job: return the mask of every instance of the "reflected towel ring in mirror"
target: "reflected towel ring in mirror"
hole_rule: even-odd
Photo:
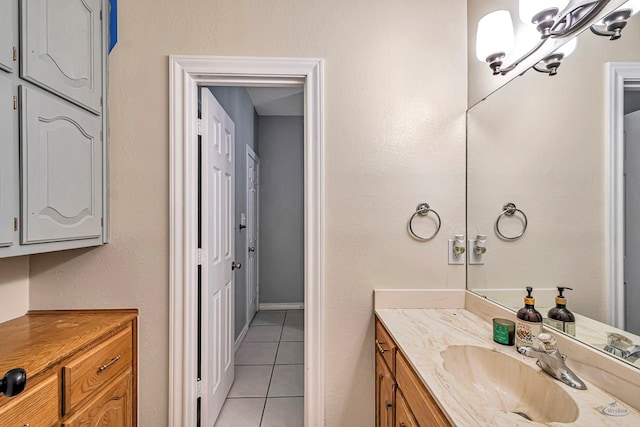
[[[526,214],[522,210],[518,209],[514,203],[509,202],[503,205],[503,210],[496,220],[495,226],[496,232],[501,239],[506,240],[515,240],[521,237],[525,232],[527,228],[528,224],[528,220]],[[501,232],[499,224],[501,219],[506,216],[510,217],[514,215],[517,211],[522,215],[524,222],[522,231],[518,234],[514,236],[507,236]]]
[[[420,241],[428,241],[434,238],[438,233],[440,229],[441,225],[441,220],[439,214],[435,210],[431,209],[428,203],[420,203],[417,207],[415,212],[411,217],[408,223],[408,228],[411,235],[416,239]],[[437,219],[437,227],[434,233],[427,237],[422,237],[416,234],[413,228],[413,221],[416,217],[416,215],[427,216],[429,212],[433,212]]]

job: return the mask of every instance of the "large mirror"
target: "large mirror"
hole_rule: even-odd
[[[624,94],[626,122],[625,164],[626,188],[616,203],[612,177],[616,173],[610,141],[611,121],[616,119],[609,107],[608,62],[635,62],[640,70],[640,19],[639,14],[630,18],[621,39],[614,41],[596,35],[588,30],[579,35],[576,51],[563,61],[556,76],[551,77],[530,69],[470,108],[467,115],[467,237],[475,240],[477,235],[486,235],[486,252],[477,260],[472,246],[468,247],[469,258],[467,288],[516,310],[522,306],[526,286],[533,286],[537,309],[545,316],[555,304],[556,286],[566,286],[574,289],[566,292],[567,306],[576,316],[576,338],[596,347],[623,357],[626,362],[640,366],[640,353],[631,356],[632,344],[619,342],[624,338],[608,334],[617,333],[640,347],[640,229],[640,137],[633,135],[633,127],[640,127],[640,93],[638,84],[628,80]],[[622,235],[625,243],[617,258],[613,257]],[[615,277],[624,278],[626,286],[621,293]],[[506,203],[513,203],[518,210],[511,215]],[[627,307],[622,317],[616,307]],[[606,344],[616,338],[615,348]]]

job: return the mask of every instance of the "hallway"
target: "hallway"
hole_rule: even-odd
[[[303,427],[304,420],[304,310],[287,310],[285,311],[259,311],[254,318],[243,341],[235,355],[235,379],[215,427],[241,426],[246,427]]]

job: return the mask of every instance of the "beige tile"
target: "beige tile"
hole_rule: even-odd
[[[274,364],[278,346],[278,342],[243,342],[235,354],[235,365],[265,365]]]
[[[304,364],[304,342],[280,342],[277,354],[275,365],[290,364]]]
[[[260,427],[261,420],[265,402],[265,398],[242,398],[238,399],[226,399],[225,403],[219,416],[214,427]]]
[[[292,398],[268,398],[266,404],[261,427],[304,427],[304,397],[294,397]]]
[[[237,365],[235,368],[235,376],[234,381],[228,396],[232,398],[243,397],[266,397],[273,368],[273,365]]]
[[[286,312],[286,316],[284,324],[287,325],[304,325],[304,310],[287,310]]]
[[[304,395],[304,365],[275,365],[268,393],[268,397],[300,397]]]
[[[276,342],[281,339],[281,335],[283,328],[282,326],[258,326],[252,325],[248,330],[243,342]]]
[[[283,325],[285,317],[286,311],[259,311],[255,316],[252,322],[251,321],[251,326],[274,326]]]
[[[304,341],[304,325],[285,325],[282,330],[281,341]]]

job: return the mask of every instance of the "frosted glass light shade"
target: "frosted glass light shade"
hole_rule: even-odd
[[[575,51],[577,44],[577,38],[575,37],[563,45],[559,48],[558,48],[556,52],[559,53],[563,54],[563,58],[565,59]]]
[[[506,10],[498,10],[484,16],[478,23],[476,41],[476,55],[479,61],[485,62],[490,55],[501,52],[507,54],[513,49],[514,43],[514,30],[510,12]]]
[[[543,10],[555,7],[562,11],[566,7],[570,0],[519,0],[519,16],[521,21],[526,24],[532,24],[532,17]]]

